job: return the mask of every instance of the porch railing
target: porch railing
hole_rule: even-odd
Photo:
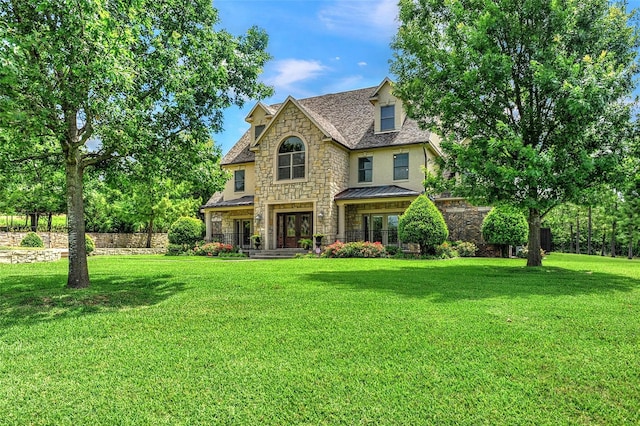
[[[345,242],[353,242],[362,241],[379,242],[386,246],[397,246],[407,250],[408,247],[407,243],[400,241],[397,230],[375,230],[367,232],[360,230],[345,231]]]
[[[251,234],[235,233],[216,233],[211,235],[211,242],[218,242],[232,245],[239,248],[246,249],[252,249],[253,245],[250,239]]]

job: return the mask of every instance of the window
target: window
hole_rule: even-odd
[[[390,105],[381,107],[380,126],[380,131],[395,130],[395,105]]]
[[[265,125],[256,125],[254,129],[254,140],[257,140],[261,134],[264,130],[265,129]]]
[[[394,174],[393,180],[404,180],[409,178],[408,156],[407,152],[403,154],[395,154],[393,158],[394,158],[394,166],[393,164],[394,169],[393,176]]]
[[[245,170],[236,170],[234,173],[234,191],[237,192],[244,192],[245,190]]]
[[[399,245],[398,230],[399,214],[365,214],[363,217],[363,223],[364,241],[379,242],[385,245]]]
[[[290,137],[283,142],[280,147],[278,153],[278,163],[277,180],[300,179],[305,177],[305,147],[303,142],[297,137]]]
[[[358,159],[358,182],[372,182],[372,171],[373,173],[372,164],[372,157],[364,157]]]

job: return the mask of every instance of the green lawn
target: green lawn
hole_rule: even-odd
[[[78,291],[64,290],[67,264],[0,265],[0,425],[185,424],[466,424],[508,425],[640,424],[640,261],[552,254],[543,268],[525,269],[524,260],[472,259],[421,261],[381,259],[309,259],[274,261],[223,261],[209,258],[143,257],[90,257],[91,289]]]

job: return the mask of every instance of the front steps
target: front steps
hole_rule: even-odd
[[[309,251],[299,248],[281,248],[283,249],[265,250],[251,250],[249,257],[252,259],[287,259],[294,258],[298,254],[305,254]]]

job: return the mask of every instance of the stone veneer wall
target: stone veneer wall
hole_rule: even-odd
[[[56,261],[61,259],[61,250],[53,249],[43,249],[39,250],[0,250],[0,264],[15,264],[24,263],[47,262]]]
[[[255,214],[260,214],[267,220],[272,232],[275,225],[275,217],[266,218],[266,204],[272,205],[272,214],[278,203],[287,204],[297,200],[316,203],[316,212],[323,212],[323,219],[314,218],[314,231],[328,235],[335,235],[337,231],[337,207],[334,202],[335,195],[348,187],[349,153],[344,149],[331,142],[324,140],[324,135],[294,104],[289,104],[279,114],[276,122],[272,124],[262,138],[259,148],[255,153]],[[277,182],[276,177],[277,151],[282,141],[288,136],[299,136],[306,144],[306,156],[307,166],[305,179],[287,182]],[[266,222],[255,222],[255,231],[264,235]]]
[[[93,238],[97,248],[144,248],[146,244],[147,234],[145,233],[124,234],[112,233],[86,233]],[[68,236],[66,233],[42,232],[37,233],[42,238],[45,248],[68,248]],[[0,246],[14,247],[19,246],[26,233],[24,232],[0,232]],[[167,233],[155,233],[152,237],[152,248],[166,248],[168,244]]]
[[[464,241],[473,242],[479,246],[486,244],[482,237],[481,229],[484,218],[491,209],[491,207],[479,206],[474,206],[462,199],[436,199],[435,204],[442,213],[449,230],[449,241]]]

